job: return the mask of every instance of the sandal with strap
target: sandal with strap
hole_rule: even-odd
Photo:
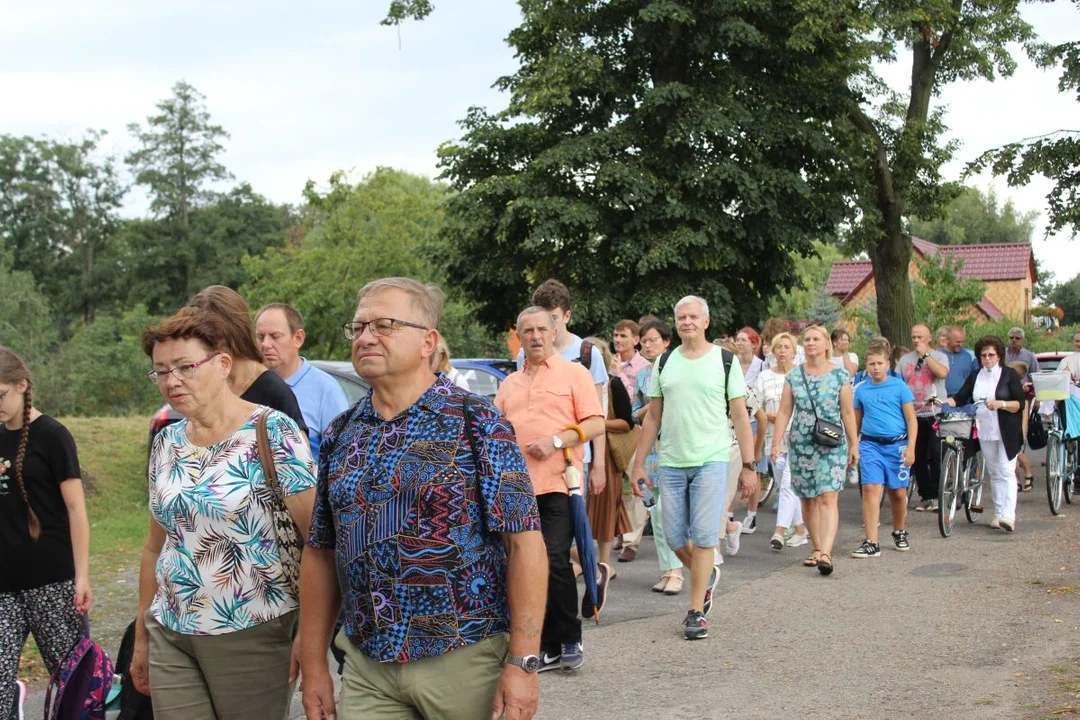
[[[1032,476],[1025,476],[1023,485],[1020,492],[1028,492],[1032,491],[1033,487],[1034,477]]]
[[[829,576],[833,571],[833,566],[831,562],[831,556],[822,552],[819,556],[817,563],[817,568],[820,574],[824,576]],[[828,557],[828,560],[824,559]]]
[[[804,567],[812,568],[818,566],[818,558],[821,554],[820,551],[814,550],[803,562]]]

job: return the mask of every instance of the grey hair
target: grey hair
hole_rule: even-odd
[[[1026,335],[1024,329],[1020,327],[1014,327],[1009,330],[1007,334],[1010,335],[1017,333],[1019,334],[1021,339],[1026,339]]]
[[[418,312],[423,322],[431,329],[437,329],[440,321],[446,294],[437,286],[432,284],[424,284],[410,278],[400,277],[389,277],[372,281],[366,284],[359,292],[357,296],[357,306],[361,303],[365,297],[391,290],[397,290],[405,293],[410,296],[414,310]]]
[[[674,308],[676,315],[681,307],[690,303],[695,302],[699,304],[705,317],[709,319],[710,313],[708,303],[704,298],[692,295],[688,295],[679,300],[675,305]]]
[[[554,320],[551,311],[548,309],[538,305],[531,305],[520,312],[515,323],[515,328],[520,326],[522,318],[528,315],[544,313],[546,315],[552,328],[554,325]]]

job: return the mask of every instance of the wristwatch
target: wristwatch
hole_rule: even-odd
[[[754,470],[754,463],[752,462],[743,462],[742,465],[743,469]]]
[[[537,673],[540,667],[540,659],[537,655],[516,656],[508,654],[505,660],[507,664],[519,667],[528,673]]]
[[[552,439],[553,445],[556,450],[560,450],[564,448],[564,443],[558,434],[554,434]]]

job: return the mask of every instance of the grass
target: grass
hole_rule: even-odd
[[[72,433],[76,444],[87,495],[87,510],[91,528],[91,581],[98,607],[103,607],[112,577],[138,563],[138,552],[145,540],[148,522],[146,466],[149,420],[146,416],[114,418],[61,418],[60,422]],[[32,681],[47,681],[49,673],[31,636],[23,653],[19,677]],[[136,587],[123,590],[125,595],[138,591]],[[113,641],[104,646],[111,653]]]

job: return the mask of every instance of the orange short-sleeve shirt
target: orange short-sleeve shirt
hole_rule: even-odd
[[[525,368],[510,375],[502,383],[495,398],[495,404],[511,423],[525,459],[536,495],[557,492],[566,494],[568,490],[562,476],[566,465],[562,451],[554,453],[544,460],[535,459],[525,450],[529,442],[540,438],[549,437],[595,416],[603,417],[603,410],[590,372],[579,364],[569,362],[556,353],[542,362],[535,376],[527,376],[528,360]],[[580,469],[583,462],[584,446],[579,445],[571,449],[574,464]]]

